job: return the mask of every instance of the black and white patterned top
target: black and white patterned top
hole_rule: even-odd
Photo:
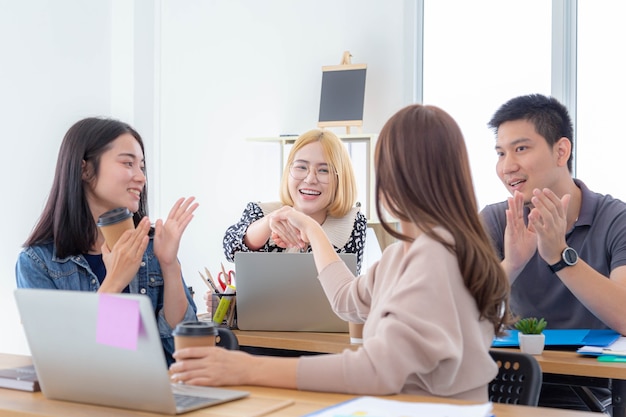
[[[367,220],[356,206],[346,216],[339,218],[328,216],[322,227],[337,253],[353,253],[357,255],[357,274],[360,274],[363,258],[367,224]],[[265,203],[258,203],[250,202],[246,207],[239,221],[226,230],[223,241],[224,254],[227,260],[234,263],[234,254],[239,251],[248,252],[253,251],[244,244],[244,237],[250,224],[283,206],[281,202]],[[282,252],[288,250],[278,246],[269,238],[264,246],[257,251],[264,252]],[[306,252],[311,252],[310,245]]]

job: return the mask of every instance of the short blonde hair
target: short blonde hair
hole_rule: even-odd
[[[334,133],[324,129],[313,129],[299,136],[290,151],[283,173],[280,191],[280,197],[283,204],[293,206],[294,202],[290,195],[288,186],[290,173],[289,169],[294,160],[296,153],[305,146],[314,142],[319,142],[322,146],[324,157],[334,175],[329,183],[330,191],[333,196],[327,210],[329,215],[336,217],[344,217],[356,203],[357,189],[355,176],[350,157],[344,144]]]

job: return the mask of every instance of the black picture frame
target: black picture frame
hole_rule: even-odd
[[[346,64],[342,65],[326,66],[322,67],[322,82],[319,117],[318,122],[318,127],[337,127],[346,126],[349,132],[349,127],[362,127],[363,121],[367,64]]]

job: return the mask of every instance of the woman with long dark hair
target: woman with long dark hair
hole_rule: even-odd
[[[67,132],[60,147],[53,184],[44,210],[18,258],[16,268],[17,286],[23,288],[41,288],[116,293],[124,292],[145,294],[151,298],[168,364],[172,362],[171,354],[175,350],[171,331],[182,320],[196,320],[196,307],[182,276],[177,256],[180,240],[198,205],[193,198],[179,199],[174,205],[165,221],[159,219],[152,228],[147,215],[147,192],[143,142],[139,134],[128,124],[113,119],[99,118],[86,118],[75,123]],[[126,208],[133,214],[135,228],[125,232],[110,249],[96,223],[101,215],[116,208]]]

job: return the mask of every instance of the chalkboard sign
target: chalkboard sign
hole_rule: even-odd
[[[347,64],[345,65],[325,66],[321,68],[323,69],[319,119],[318,127],[327,127],[346,126],[349,131],[349,126],[362,126],[363,119],[366,73],[366,64]]]

